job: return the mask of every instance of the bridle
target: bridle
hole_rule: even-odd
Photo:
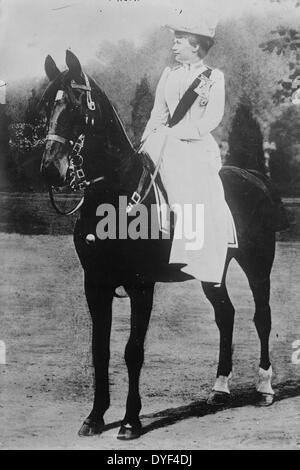
[[[104,180],[103,176],[88,180],[86,178],[83,167],[83,158],[81,154],[84,147],[85,139],[85,134],[81,133],[78,137],[75,143],[73,141],[50,132],[46,137],[46,141],[54,141],[69,145],[73,148],[68,156],[68,183],[59,189],[68,188],[75,192],[84,190],[89,186]],[[136,189],[133,193],[129,201],[126,211],[128,213],[137,205],[142,203],[146,199],[152,188],[155,184],[161,164],[164,151],[166,144],[167,138],[165,138],[160,153],[158,160],[153,172],[147,165],[143,165],[143,170]],[[95,103],[92,99],[91,94],[91,87],[87,75],[83,72],[85,84],[79,84],[72,80],[71,83],[71,88],[76,89],[80,89],[86,92],[87,108],[91,111],[95,111],[96,107]],[[50,200],[54,208],[59,214],[68,216],[74,214],[82,205],[84,201],[84,194],[74,208],[68,211],[62,211],[55,203],[54,191],[59,188],[52,186],[49,189]],[[86,114],[85,119],[86,125],[90,122],[94,127],[94,118]],[[61,99],[63,93],[62,89],[57,91],[56,99]],[[150,174],[150,183],[146,188],[146,182]],[[126,132],[120,120],[119,121],[120,125],[123,129],[126,136]],[[140,153],[143,147],[143,143],[137,152]]]
[[[74,144],[73,141],[55,134],[48,134],[46,137],[46,141],[54,141],[72,146],[72,150],[68,156],[68,183],[61,188],[68,188],[75,192],[83,190],[90,186],[103,180],[103,176],[98,177],[87,181],[84,171],[83,166],[84,161],[81,153],[84,147],[85,139],[85,134],[81,132]],[[70,86],[74,89],[80,89],[86,91],[87,106],[90,111],[95,111],[96,107],[94,102],[91,97],[91,89],[88,77],[84,72],[83,76],[85,80],[85,84],[77,84],[73,79]],[[50,200],[54,208],[59,214],[68,216],[74,214],[82,205],[84,201],[84,195],[72,210],[64,212],[55,204],[54,191],[57,187],[51,186],[49,189]],[[90,115],[86,114],[85,119],[86,125],[88,124]],[[62,90],[58,90],[57,97],[62,97]],[[91,118],[91,125],[94,126],[94,118]]]

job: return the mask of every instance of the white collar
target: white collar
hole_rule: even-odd
[[[191,63],[184,63],[183,66],[187,71],[191,72],[198,71],[199,69],[204,67],[204,64],[202,59],[199,60],[199,61]]]

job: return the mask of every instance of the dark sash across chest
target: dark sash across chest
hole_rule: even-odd
[[[212,84],[210,77],[212,72],[212,68],[206,68],[208,69],[198,75],[189,87],[182,97],[177,106],[173,114],[170,118],[168,122],[168,126],[172,127],[179,123],[186,114],[198,97],[200,99],[200,106],[206,106],[208,102],[209,96],[209,90]]]

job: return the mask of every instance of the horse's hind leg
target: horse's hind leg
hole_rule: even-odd
[[[269,340],[271,329],[271,311],[269,302],[270,300],[270,274],[273,263],[275,250],[275,237],[270,235],[266,248],[260,252],[258,249],[252,251],[246,254],[240,253],[236,258],[238,262],[246,274],[252,291],[255,304],[255,308],[254,321],[260,342],[260,356],[259,373],[257,389],[261,396],[259,404],[267,406],[273,403],[274,396],[274,392],[271,385],[272,369],[269,354]]]
[[[218,327],[220,336],[219,351],[219,358],[216,382],[208,400],[208,404],[221,404],[228,401],[230,393],[228,383],[232,369],[232,342],[235,311],[228,294],[225,281],[228,267],[231,259],[230,253],[227,258],[221,285],[217,285],[210,283],[202,282],[203,291],[214,308],[215,316],[215,320]]]
[[[89,436],[99,434],[103,431],[104,423],[103,417],[110,404],[109,389],[109,378],[110,338],[112,315],[112,302],[115,288],[99,286],[91,277],[91,280],[86,274],[85,281],[85,292],[92,320],[92,351],[95,374],[95,385],[93,409],[79,431],[79,436]]]
[[[141,408],[141,400],[139,392],[139,381],[141,369],[144,361],[144,342],[150,319],[153,303],[154,284],[141,287],[131,288],[125,287],[131,302],[131,327],[130,336],[125,349],[125,359],[128,371],[129,387],[126,405],[126,413],[124,418],[118,435],[118,439],[128,440],[139,437],[141,433],[141,423],[139,419],[139,415]]]

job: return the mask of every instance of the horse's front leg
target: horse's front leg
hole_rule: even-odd
[[[110,339],[112,315],[112,304],[114,292],[114,288],[99,286],[93,276],[85,275],[85,292],[92,320],[92,351],[95,374],[95,385],[93,409],[84,422],[79,432],[79,436],[90,436],[102,433],[104,426],[104,421],[103,417],[110,404],[109,387],[109,370],[110,348]]]
[[[204,292],[214,309],[215,315],[215,320],[218,327],[220,336],[219,353],[219,360],[216,380],[213,388],[208,400],[208,404],[215,405],[223,404],[227,403],[230,397],[229,382],[232,369],[232,342],[235,310],[231,302],[226,287],[224,280],[221,285],[217,286],[211,283],[207,283],[203,282],[202,285]]]
[[[129,387],[126,405],[126,413],[124,418],[118,435],[118,439],[126,440],[138,438],[141,434],[142,427],[140,422],[139,415],[141,408],[141,400],[139,390],[139,382],[141,369],[144,361],[144,342],[150,319],[153,303],[154,284],[133,288],[125,288],[131,300],[131,327],[130,336],[125,349],[125,359],[128,371]]]

